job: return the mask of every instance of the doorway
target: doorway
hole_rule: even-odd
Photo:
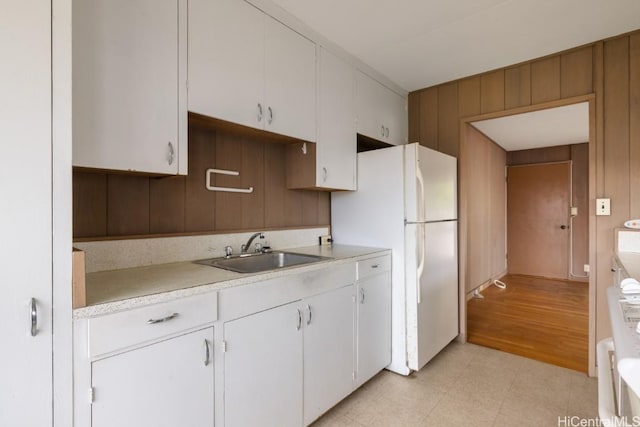
[[[469,341],[564,366],[562,360],[580,360],[573,369],[593,372],[593,326],[589,321],[589,313],[593,311],[592,297],[593,281],[582,275],[582,269],[588,267],[592,233],[588,205],[590,195],[589,178],[593,173],[588,159],[593,142],[589,124],[593,121],[593,109],[588,100],[581,105],[551,105],[543,112],[549,116],[564,107],[575,107],[584,136],[574,141],[554,144],[536,134],[536,126],[553,135],[551,122],[530,127],[527,134],[520,126],[519,116],[530,116],[539,112],[535,108],[521,109],[512,112],[479,116],[462,121],[461,170],[461,194],[466,203],[461,214],[461,232],[470,237],[460,245],[467,252],[461,255],[461,274],[465,293],[461,300],[463,331]],[[484,239],[472,237],[487,234],[474,219],[479,213],[473,203],[479,193],[477,177],[473,176],[480,168],[481,159],[471,144],[483,139],[503,150],[505,158],[502,168],[502,185],[497,182],[490,187],[492,192],[503,185],[505,198],[503,222],[505,241],[503,246],[489,240],[490,245],[481,246]],[[581,153],[578,163],[584,189],[574,192],[573,153]],[[476,265],[481,258],[487,258],[488,274],[483,277]],[[578,218],[571,217],[576,211],[569,209],[576,205],[576,194],[583,199]],[[527,140],[534,145],[515,148],[508,146],[511,141]],[[491,286],[497,278],[507,282],[506,290]],[[496,225],[489,221],[489,236],[496,236]],[[574,222],[581,236],[571,236]],[[491,122],[489,127],[476,126],[481,122]],[[472,298],[478,294],[486,296],[483,300]],[[563,119],[556,121],[557,127],[565,124]],[[480,335],[484,343],[478,341]]]
[[[509,274],[536,276],[555,279],[569,279],[569,246],[570,230],[569,221],[571,197],[571,163],[567,162],[510,166],[507,169],[507,224],[508,270]]]

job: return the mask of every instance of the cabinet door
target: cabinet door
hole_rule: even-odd
[[[355,71],[352,66],[323,48],[320,48],[319,65],[318,106],[318,138],[316,156],[316,182],[318,186],[334,189],[356,190],[356,157],[357,149],[355,119]]]
[[[302,423],[302,313],[297,302],[224,323],[224,338],[226,342],[226,351],[224,355],[224,410],[225,427],[265,426],[283,427],[292,426],[299,427]]]
[[[396,145],[405,144],[407,135],[408,122],[406,104],[406,99],[389,89],[383,86],[385,102],[381,106],[384,111],[384,126],[389,130],[385,132],[385,137],[384,141],[390,144]]]
[[[383,89],[382,85],[376,81],[360,71],[356,71],[356,104],[357,126],[357,132],[368,137],[383,141],[385,140],[385,127],[383,123],[384,119],[383,105],[385,101]]]
[[[212,354],[213,328],[208,328],[97,361],[92,363],[92,385],[94,389],[94,402],[92,406],[92,427],[187,426],[199,427],[204,426],[214,426],[214,375]]]
[[[179,103],[185,95],[186,74],[179,83],[182,58],[186,59],[186,28],[186,0],[88,0],[73,3],[73,164],[77,166],[171,174],[178,174],[178,163],[187,159],[178,159],[181,141],[180,121],[186,124],[186,103],[183,109]]]
[[[357,310],[357,386],[362,385],[391,362],[391,280],[390,271],[367,277],[358,281]]]
[[[265,15],[265,97],[267,104],[265,129],[272,132],[285,135],[312,142],[316,142],[316,47],[314,43],[272,18]]]
[[[304,351],[304,417],[305,425],[309,424],[349,394],[354,388],[353,376],[354,372],[354,286],[351,285],[303,300],[303,307],[305,314]]]
[[[266,109],[263,99],[264,89],[264,13],[242,0],[189,0],[189,110],[201,114],[256,128],[263,128]]]
[[[357,132],[366,136],[394,145],[406,143],[407,122],[406,99],[399,95],[365,74],[358,70],[356,82],[356,98]]]
[[[53,424],[52,401],[52,149],[51,1],[40,0],[32,2],[3,2],[0,20],[0,55],[3,59],[0,68],[0,118],[0,140],[6,161],[0,171],[0,193],[2,200],[0,211],[0,233],[3,242],[0,246],[0,265],[2,272],[0,308],[2,319],[0,326],[3,350],[0,356],[0,426],[49,426]],[[30,335],[30,298],[35,298],[38,320],[36,335]],[[69,204],[64,194],[55,198],[56,203]],[[66,142],[61,142],[55,152],[66,152]],[[66,165],[66,159],[53,161],[55,167]],[[65,390],[67,378],[59,380]],[[66,405],[66,398],[61,401],[61,408]],[[67,303],[57,301],[63,308]],[[67,174],[66,166],[61,168]]]

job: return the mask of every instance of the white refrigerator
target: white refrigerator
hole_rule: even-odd
[[[457,183],[457,160],[453,157],[413,143],[358,154],[358,189],[354,192],[333,192],[331,198],[331,221],[332,235],[334,243],[392,248],[392,362],[387,368],[404,375],[420,369],[459,334],[458,316]]]

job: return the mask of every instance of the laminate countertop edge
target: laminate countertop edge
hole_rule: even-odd
[[[288,252],[322,256],[330,259],[309,264],[250,274],[241,274],[188,261],[92,273],[86,274],[87,290],[87,306],[72,310],[74,320],[90,318],[187,297],[254,283],[322,269],[335,265],[356,262],[363,259],[391,254],[389,249],[342,245],[330,245],[283,249]]]

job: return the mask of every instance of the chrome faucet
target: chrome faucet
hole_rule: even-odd
[[[264,235],[262,232],[258,232],[256,233],[255,233],[251,236],[250,237],[246,243],[241,245],[241,254],[246,254],[252,243],[255,238],[258,237],[261,239],[264,239]]]

